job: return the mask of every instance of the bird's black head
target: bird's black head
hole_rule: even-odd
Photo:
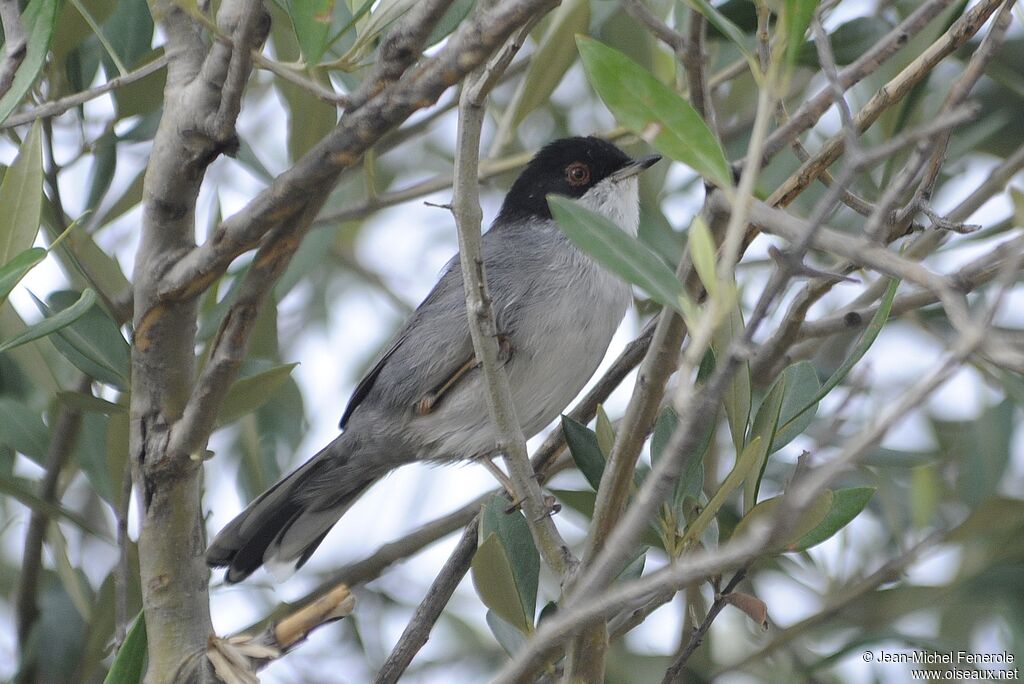
[[[568,137],[551,142],[537,153],[516,180],[506,196],[497,221],[512,221],[530,217],[551,218],[546,195],[555,194],[579,198],[596,185],[613,174],[634,165],[639,171],[657,161],[657,156],[634,161],[614,144],[596,137]]]

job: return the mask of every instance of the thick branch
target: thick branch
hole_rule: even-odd
[[[414,657],[425,644],[432,628],[442,613],[458,585],[468,571],[477,546],[478,519],[474,519],[466,528],[461,539],[430,587],[426,595],[415,611],[411,619],[396,645],[374,679],[375,684],[392,684],[398,681],[409,665]]]
[[[357,163],[362,154],[385,133],[398,125],[416,110],[430,106],[449,88],[482,63],[517,28],[533,16],[554,6],[553,0],[520,0],[500,3],[464,22],[439,53],[408,72],[398,81],[340,120],[339,125],[290,169],[281,175],[242,210],[219,225],[207,242],[178,260],[164,277],[161,288],[161,300],[192,299],[224,271],[234,258],[254,247],[270,232],[281,225],[301,230],[295,218],[317,213],[308,209],[321,207],[341,171]]]

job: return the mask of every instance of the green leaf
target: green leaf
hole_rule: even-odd
[[[703,285],[709,296],[713,297],[717,290],[718,280],[716,269],[716,247],[706,222],[698,216],[694,218],[688,233],[687,245],[690,252],[694,267]]]
[[[802,361],[788,367],[783,371],[786,376],[785,392],[780,412],[779,425],[770,448],[771,452],[776,452],[806,430],[815,417],[818,402],[808,404],[809,399],[817,395],[820,385],[814,365],[807,361]]]
[[[604,409],[603,405],[598,405],[596,412],[595,432],[597,437],[599,448],[606,461],[610,457],[616,437],[613,426]]]
[[[880,301],[879,308],[859,338],[850,355],[806,403],[803,408],[796,412],[784,425],[780,426],[780,430],[789,431],[793,423],[802,417],[803,413],[816,407],[819,401],[826,396],[844,379],[853,367],[864,355],[874,342],[889,316],[894,298],[900,281],[890,278],[890,282]]]
[[[94,290],[86,289],[75,304],[30,326],[20,334],[0,344],[0,353],[4,352],[31,341],[51,334],[64,328],[80,318],[95,304],[96,296]]]
[[[756,503],[762,477],[768,461],[768,457],[772,452],[771,446],[777,432],[782,403],[785,395],[787,377],[784,373],[772,385],[759,408],[753,422],[751,429],[751,436],[761,440],[761,452],[758,457],[757,467],[754,472],[754,476],[745,482],[744,493],[744,510],[749,511]]]
[[[423,45],[428,46],[432,46],[438,43],[454,31],[468,15],[475,3],[475,0],[454,0],[434,27],[430,35]]]
[[[335,6],[335,0],[291,0],[288,4],[288,12],[306,64],[313,66],[319,63],[326,49]]]
[[[778,540],[774,550],[781,551],[792,551],[799,550],[794,546],[824,523],[832,508],[834,498],[832,490],[825,490],[819,494],[791,525],[791,529],[782,539]],[[736,539],[747,533],[752,525],[756,522],[772,519],[776,514],[776,510],[785,497],[779,496],[768,499],[757,504],[737,523],[731,538]]]
[[[552,493],[560,502],[589,519],[593,518],[597,495],[595,491],[553,489]],[[640,539],[641,544],[658,548],[664,550],[664,543],[653,526],[646,528]]]
[[[140,612],[128,632],[125,640],[117,654],[105,679],[103,684],[136,684],[141,681],[143,676],[148,644],[144,613]]]
[[[696,309],[685,292],[682,284],[660,258],[645,245],[625,232],[605,217],[589,210],[570,198],[551,195],[547,198],[552,212],[561,229],[572,242],[606,268],[625,280],[642,288],[656,301],[688,317],[692,317]]]
[[[216,423],[218,427],[224,426],[253,411],[268,402],[285,383],[298,363],[291,363],[273,367],[242,378],[236,381],[228,392],[219,410]]]
[[[58,351],[87,375],[120,389],[127,388],[130,371],[130,349],[116,324],[100,307],[88,308],[85,313],[69,325],[58,330],[56,336],[51,338]],[[48,296],[48,304],[37,303],[44,312],[51,313],[54,318],[74,307],[75,293],[68,291],[57,291]]]
[[[0,494],[14,498],[27,507],[44,513],[52,519],[62,518],[74,524],[84,531],[101,539],[109,539],[108,535],[101,532],[88,521],[80,515],[61,506],[42,499],[34,493],[19,478],[9,479],[0,477]]]
[[[532,58],[525,77],[521,79],[511,101],[502,116],[501,127],[503,131],[513,132],[528,115],[540,106],[548,104],[551,95],[575,60],[576,54],[573,38],[577,33],[587,33],[590,20],[590,4],[588,0],[566,0],[555,10]]]
[[[524,614],[531,627],[536,610],[536,603],[540,566],[539,554],[536,548],[528,525],[522,513],[518,510],[506,512],[510,503],[503,497],[497,495],[485,504],[481,513],[480,536],[485,538],[491,534],[496,534],[509,559],[513,576]]]
[[[0,184],[0,263],[7,263],[20,253],[30,248],[38,233],[42,203],[43,179],[40,125],[37,120],[22,144],[14,161],[6,171]]]
[[[483,603],[507,622],[525,634],[529,634],[532,628],[532,620],[528,618],[524,610],[509,558],[496,533],[490,533],[480,544],[471,563],[471,575],[474,586]]]
[[[110,46],[126,68],[134,68],[143,56],[150,52],[154,29],[152,15],[146,0],[120,0],[116,9],[103,26],[103,32]]]
[[[737,452],[742,449],[748,425],[752,405],[750,369],[748,360],[744,359],[736,370],[723,397],[723,403],[734,447]],[[743,312],[737,300],[730,310],[729,314],[714,331],[712,342],[712,349],[716,357],[726,353],[734,339],[742,337],[744,330]]]
[[[605,464],[596,433],[577,421],[566,415],[562,415],[562,429],[571,455],[578,468],[595,492],[599,487]]]
[[[685,469],[677,482],[673,496],[674,508],[678,508],[686,496],[699,500],[704,485],[704,458],[713,438],[715,430],[715,421],[710,421],[703,428],[703,435],[694,452],[688,457]],[[651,454],[652,464],[656,464],[662,457],[664,450],[679,421],[678,417],[670,407],[665,407],[657,419],[651,441]]]
[[[736,464],[699,514],[687,528],[679,546],[683,550],[699,540],[704,531],[715,517],[728,497],[750,474],[764,449],[761,436],[755,436],[740,454],[737,459]]]
[[[817,0],[786,0],[783,15],[787,40],[786,47],[786,64],[789,69],[795,64],[804,42],[804,37],[818,3]]]
[[[24,402],[6,397],[0,397],[0,444],[4,444],[40,464],[44,462],[49,440],[49,432],[40,415],[28,407]]]
[[[688,165],[704,177],[722,188],[731,187],[733,182],[730,168],[719,142],[704,121],[688,102],[638,64],[619,52],[593,39],[579,36],[576,41],[590,83],[621,124],[651,142],[653,146],[667,156]]]
[[[373,10],[369,18],[360,30],[356,40],[352,46],[339,60],[340,67],[350,69],[356,66],[375,46],[377,37],[386,30],[389,25],[407,12],[415,4],[416,0],[382,0]]]
[[[36,265],[42,261],[47,255],[47,250],[42,248],[34,247],[20,253],[0,268],[0,305],[4,302],[17,283]]]
[[[856,487],[837,490],[833,492],[830,508],[827,514],[818,525],[798,539],[788,550],[795,551],[803,551],[816,545],[828,539],[854,519],[866,506],[875,491],[875,487]]]
[[[104,197],[110,186],[116,170],[117,154],[117,138],[112,131],[108,131],[93,144],[92,153],[92,172],[89,191],[85,206],[87,211],[94,211]]]
[[[522,647],[526,642],[526,635],[518,628],[509,623],[494,611],[489,609],[484,617],[488,626],[499,644],[506,653],[510,656],[514,656]]]
[[[27,39],[27,51],[8,92],[0,99],[0,123],[4,122],[22,100],[31,88],[45,63],[52,39],[60,0],[30,0],[21,18]],[[37,121],[33,128],[39,126]]]

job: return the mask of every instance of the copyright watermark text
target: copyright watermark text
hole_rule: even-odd
[[[961,681],[965,680],[982,681],[1004,681],[1020,679],[1019,670],[1015,665],[1017,659],[1013,654],[1006,651],[991,653],[977,653],[969,651],[952,651],[942,652],[923,650],[877,651],[867,650],[862,653],[861,658],[866,663],[894,663],[918,665],[931,665],[946,666],[935,669],[911,669],[911,675],[914,680],[945,681]]]

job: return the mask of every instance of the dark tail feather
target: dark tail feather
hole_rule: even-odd
[[[334,442],[297,470],[286,477],[262,494],[220,531],[206,552],[206,562],[213,567],[227,566],[226,581],[231,584],[242,581],[265,563],[279,580],[305,563],[324,539],[333,526],[364,491],[376,481],[377,477],[352,477],[347,456],[337,454],[340,439]],[[329,473],[330,489],[323,487]]]

